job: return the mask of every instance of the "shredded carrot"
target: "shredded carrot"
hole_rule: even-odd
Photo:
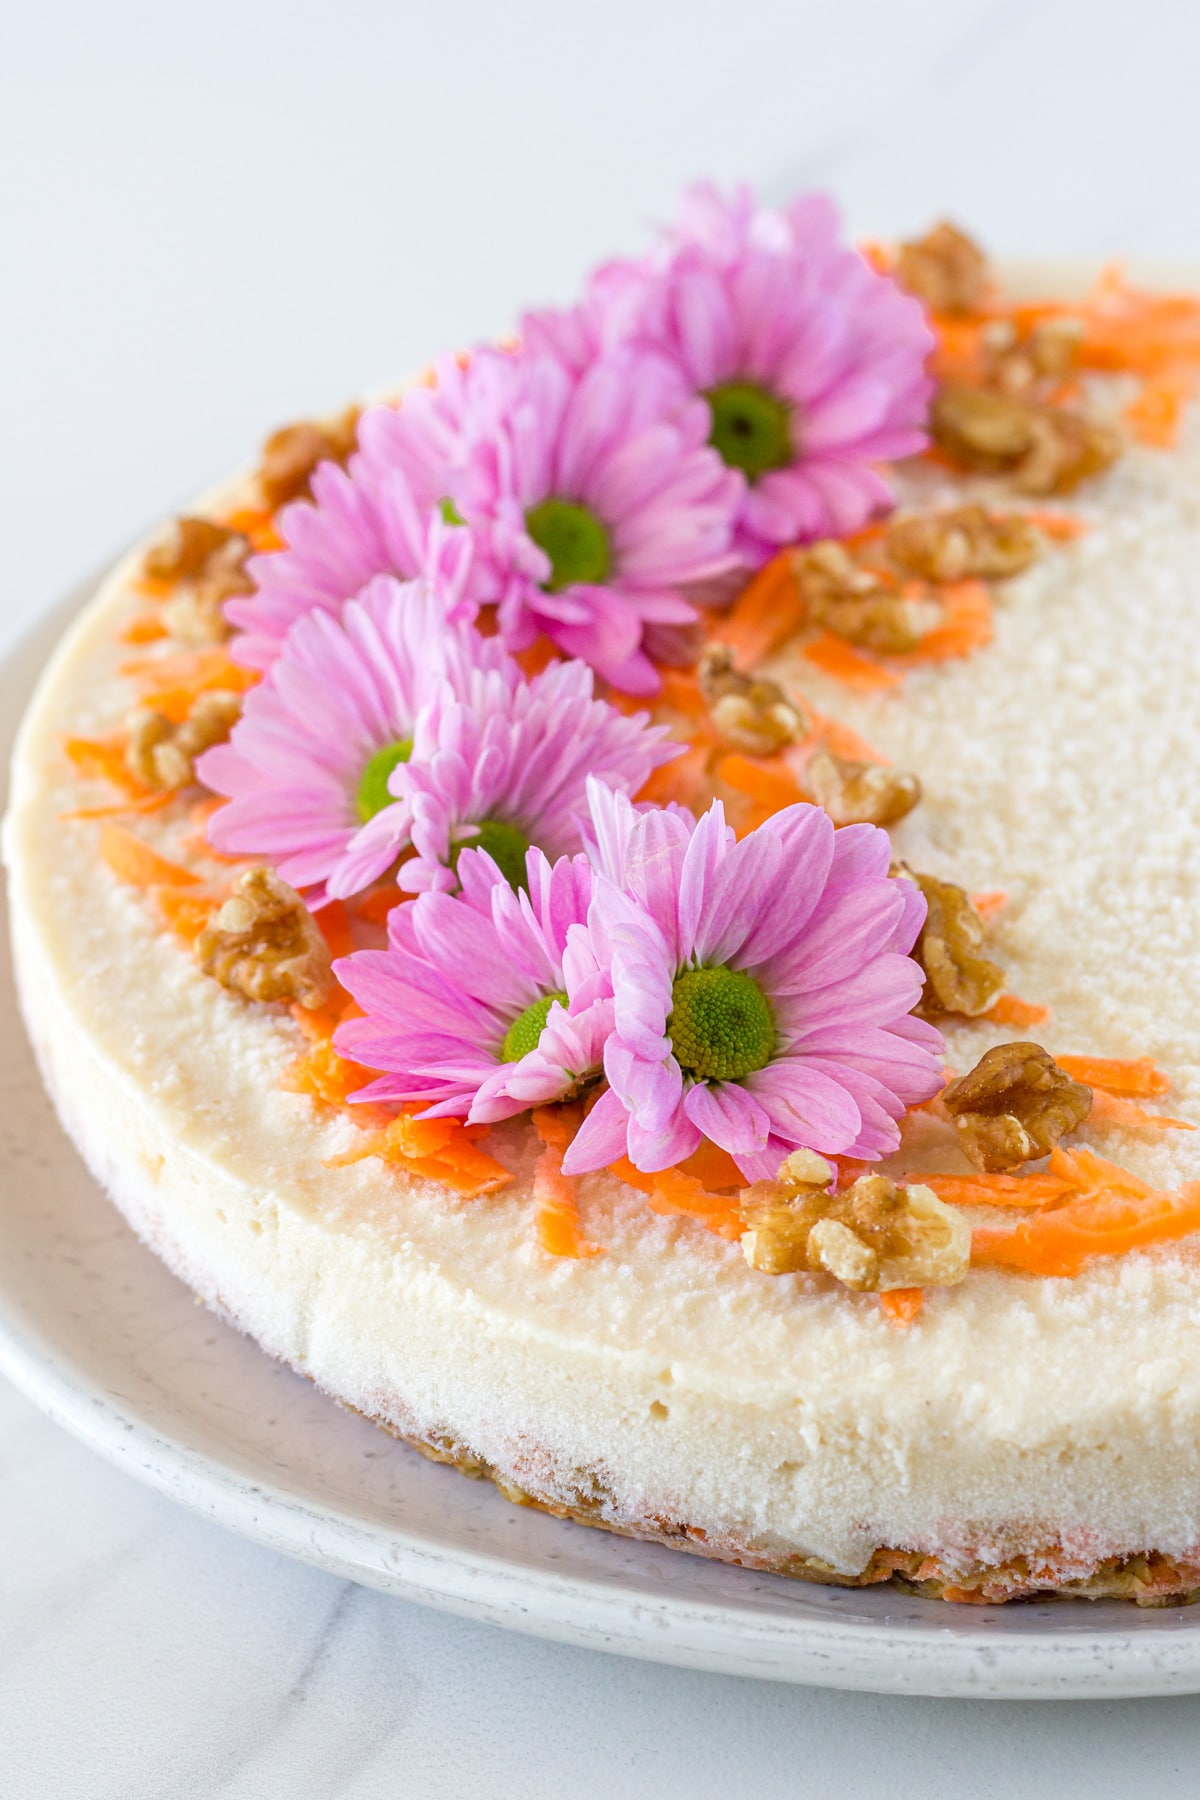
[[[1003,890],[976,892],[970,896],[972,905],[983,920],[989,920],[1003,910],[1008,901],[1008,893]]]
[[[157,641],[168,634],[160,616],[156,614],[146,613],[133,618],[121,633],[121,640],[126,643],[136,645]]]
[[[698,1149],[678,1166],[680,1171],[696,1179],[707,1189],[734,1188],[741,1190],[746,1184],[745,1180],[730,1154],[705,1138]]]
[[[349,995],[335,982],[334,991],[321,1007],[309,1009],[295,1002],[290,1008],[291,1016],[311,1043],[331,1038],[338,1025],[350,1017],[361,1016],[361,1010],[351,1000]]]
[[[896,668],[914,667],[926,663],[965,657],[986,646],[993,635],[993,620],[990,593],[985,583],[976,579],[943,584],[939,591],[945,610],[943,622],[930,631],[912,651],[889,657],[889,666]]]
[[[530,1116],[543,1146],[535,1165],[533,1183],[536,1228],[540,1244],[551,1255],[570,1258],[590,1257],[603,1253],[603,1247],[586,1240],[581,1231],[574,1180],[562,1172],[563,1158],[582,1117],[577,1107],[536,1107]]]
[[[1046,1022],[1051,1016],[1050,1009],[1035,1003],[1025,1001],[1013,994],[1002,994],[993,1005],[979,1017],[989,1022],[1009,1026],[1024,1027]]]
[[[853,689],[864,692],[887,689],[897,685],[901,678],[897,672],[878,663],[836,634],[826,631],[803,646],[803,656],[824,673]]]
[[[898,1288],[880,1292],[878,1298],[882,1311],[892,1324],[906,1330],[922,1312],[924,1304],[924,1290],[920,1288]]]
[[[340,900],[334,900],[315,912],[313,918],[334,960],[350,955],[355,947],[349,918],[346,907]]]
[[[806,610],[797,581],[791,552],[784,550],[758,571],[739,595],[729,612],[718,624],[714,633],[716,640],[730,647],[743,668],[751,668],[803,626]]]
[[[111,822],[102,825],[99,841],[100,856],[119,879],[137,887],[178,886],[199,885],[199,877],[192,871],[159,855],[142,839],[121,825]]]
[[[395,1167],[437,1183],[448,1186],[469,1199],[493,1192],[511,1182],[513,1176],[504,1166],[478,1148],[474,1140],[479,1132],[456,1119],[421,1120],[402,1112],[381,1130],[368,1131],[353,1149],[327,1160],[328,1167],[341,1167],[374,1156]]]
[[[169,597],[174,591],[177,584],[173,581],[162,577],[154,577],[147,574],[143,570],[130,579],[129,585],[132,590],[148,598],[161,600]]]
[[[153,792],[121,802],[102,806],[78,808],[67,811],[57,816],[65,820],[97,820],[122,816],[151,814],[170,805],[176,798],[175,793],[167,791]]]
[[[810,737],[800,748],[815,748],[819,745],[826,748],[835,755],[851,760],[890,766],[890,759],[842,722],[813,713],[814,729]]]
[[[638,801],[663,806],[673,801],[700,812],[707,804],[706,781],[710,751],[708,744],[702,741],[688,747],[683,754],[653,770],[637,795]]]
[[[264,509],[244,507],[233,511],[221,521],[230,529],[238,532],[250,540],[253,550],[260,552],[272,551],[282,547],[284,542],[275,525],[273,513]]]
[[[128,767],[125,761],[125,743],[123,737],[103,740],[69,737],[63,742],[66,753],[80,774],[86,778],[104,779],[132,798],[143,798],[149,791],[146,786]]]
[[[652,1173],[638,1171],[626,1157],[611,1165],[611,1172],[619,1179],[643,1193],[651,1210],[661,1215],[680,1215],[692,1218],[717,1234],[730,1239],[740,1238],[743,1228],[738,1208],[739,1194],[715,1194],[707,1190],[700,1180],[678,1168]]]
[[[532,645],[517,653],[515,659],[527,679],[531,679],[555,662],[561,660],[561,654],[553,643],[545,636],[539,635]]]
[[[723,757],[717,766],[717,777],[735,790],[754,800],[773,813],[807,798],[787,760],[781,757],[751,758],[739,752],[733,752]]]
[[[1171,1080],[1148,1058],[1128,1060],[1089,1056],[1058,1055],[1055,1059],[1060,1068],[1075,1079],[1093,1087],[1101,1087],[1113,1095],[1142,1098],[1162,1095],[1169,1091]]]
[[[352,910],[362,919],[378,925],[385,925],[390,914],[405,898],[395,886],[384,886],[355,897]]]
[[[1152,448],[1169,449],[1176,445],[1184,409],[1195,388],[1195,374],[1193,373],[1162,374],[1147,380],[1140,394],[1124,409],[1124,418],[1136,439]]]
[[[695,671],[665,667],[660,670],[662,683],[658,699],[660,703],[692,719],[706,721],[708,716],[707,705],[701,692]]]
[[[1088,521],[1067,513],[1038,509],[1032,510],[1026,509],[1021,516],[1047,537],[1056,541],[1071,541],[1085,534],[1090,528]]]
[[[958,1175],[928,1172],[911,1172],[904,1177],[909,1185],[925,1185],[947,1204],[966,1206],[983,1205],[1033,1209],[1054,1205],[1073,1191],[1070,1182],[1044,1172],[1036,1172],[1023,1175],[985,1174]]]
[[[1094,1087],[1092,1105],[1087,1122],[1091,1124],[1110,1125],[1127,1129],[1183,1130],[1188,1131],[1196,1129],[1190,1122],[1149,1112],[1136,1101],[1115,1095],[1100,1087]]]
[[[212,913],[220,901],[220,897],[212,894],[199,893],[190,888],[176,885],[155,885],[148,890],[150,897],[169,929],[187,944],[194,944],[207,925]]]
[[[284,1091],[306,1095],[326,1105],[346,1108],[357,1124],[386,1128],[391,1122],[392,1114],[385,1108],[364,1103],[354,1107],[348,1105],[351,1096],[376,1078],[376,1072],[338,1054],[329,1037],[322,1037],[285,1069],[279,1084]]]
[[[200,694],[220,690],[243,693],[261,678],[258,672],[237,665],[221,650],[205,650],[164,657],[135,659],[124,665],[121,672],[134,678],[142,689],[141,704],[160,713],[174,723],[181,722],[189,717]]]
[[[1117,1255],[1162,1242],[1173,1241],[1200,1230],[1200,1182],[1192,1182],[1173,1193],[1151,1193],[1137,1196],[1090,1189],[1056,1209],[1037,1213],[1011,1231],[989,1228],[975,1230],[972,1240],[972,1262],[977,1265],[1006,1267],[1044,1276],[1073,1276],[1093,1257]]]

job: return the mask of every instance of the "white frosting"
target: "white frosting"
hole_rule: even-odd
[[[519,1128],[497,1134],[496,1151],[519,1175],[507,1192],[465,1203],[372,1161],[330,1170],[324,1160],[353,1141],[356,1127],[275,1085],[303,1041],[289,1017],[246,1005],[203,977],[142,901],[97,863],[95,825],[58,815],[105,792],[80,783],[61,751],[61,734],[110,731],[130,702],[115,634],[137,605],[117,570],[59,650],[34,699],[18,746],[5,840],[22,1002],[53,1094],[85,1158],[134,1226],[202,1296],[331,1393],[410,1432],[444,1432],[536,1495],[565,1502],[593,1490],[612,1521],[681,1520],[722,1545],[810,1555],[853,1574],[881,1543],[992,1561],[1059,1539],[1080,1561],[1152,1547],[1174,1554],[1200,1543],[1200,1266],[1195,1243],[1096,1263],[1075,1280],[1041,1280],[976,1270],[959,1289],[933,1293],[910,1331],[890,1326],[875,1300],[805,1277],[770,1278],[748,1269],[738,1250],[685,1221],[659,1218],[607,1176],[580,1184],[585,1229],[608,1253],[583,1262],[549,1259],[535,1246],[527,1184],[532,1151]],[[1135,450],[1075,508],[1094,528],[999,593],[995,645],[971,659],[911,675],[895,697],[856,700],[795,664],[806,689],[926,782],[926,797],[897,846],[914,865],[1013,896],[995,945],[1015,991],[1053,1006],[1054,1021],[1034,1034],[1053,1050],[1155,1057],[1176,1082],[1170,1110],[1200,1119],[1200,837],[1196,822],[1200,592],[1200,424],[1177,456]],[[1093,1132],[1088,1141],[1165,1186],[1200,1174],[1195,1138]],[[952,1032],[951,1056],[962,1067],[1007,1032],[971,1025]]]

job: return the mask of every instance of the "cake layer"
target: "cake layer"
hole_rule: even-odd
[[[877,1578],[881,1549],[897,1551],[910,1578],[960,1579],[1031,1555],[1055,1558],[1056,1581],[1087,1580],[1099,1566],[1150,1551],[1185,1560],[1200,1547],[1200,1260],[1190,1243],[1093,1263],[1074,1279],[1036,1279],[974,1268],[961,1288],[929,1292],[920,1320],[902,1332],[865,1296],[808,1275],[766,1277],[691,1221],[653,1216],[642,1197],[605,1174],[579,1183],[585,1231],[606,1253],[581,1262],[546,1257],[533,1233],[529,1193],[534,1145],[521,1125],[498,1128],[489,1147],[518,1177],[502,1193],[468,1202],[371,1160],[331,1169],[357,1128],[277,1084],[303,1040],[286,1012],[251,1007],[204,976],[143,901],[97,862],[95,823],[61,816],[90,798],[61,751],[64,733],[103,736],[129,709],[118,634],[137,610],[129,560],[111,575],[57,654],[34,698],[18,745],[6,838],[18,975],[27,1022],[64,1121],[93,1171],[142,1237],[209,1303],[331,1394],[404,1435],[481,1466],[535,1501],[614,1527],[817,1578]],[[1071,507],[1090,528],[1004,588],[993,645],[972,659],[915,673],[884,699],[848,699],[797,663],[797,681],[926,785],[923,806],[896,833],[899,854],[967,886],[1011,895],[995,944],[1014,990],[1054,1009],[1039,1036],[1052,1051],[1154,1058],[1173,1078],[1172,1111],[1200,1120],[1200,921],[1195,906],[1200,846],[1187,772],[1198,767],[1193,623],[1200,604],[1200,423],[1193,417],[1178,453],[1133,450]],[[1085,1139],[1164,1188],[1200,1174],[1200,1158],[1185,1134],[1129,1135],[1096,1128]],[[950,1058],[962,1068],[1010,1031],[974,1023],[949,1032]],[[170,818],[141,828],[172,843]]]

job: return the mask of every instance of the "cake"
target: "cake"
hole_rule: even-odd
[[[271,437],[261,459],[121,560],[60,644],[30,704],[16,750],[5,838],[16,972],[26,1023],[64,1127],[133,1230],[211,1307],[341,1403],[525,1505],[698,1554],[824,1583],[894,1582],[954,1602],[1054,1593],[1170,1604],[1200,1591],[1200,948],[1195,619],[1200,601],[1200,299],[1047,267],[1007,278],[954,226],[901,245],[842,246],[830,203],[811,195],[776,213],[702,187],[646,257],[605,265],[570,310],[527,313],[514,342],[447,358],[395,397]]]

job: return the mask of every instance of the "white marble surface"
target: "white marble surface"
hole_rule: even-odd
[[[690,174],[748,175],[774,196],[814,180],[836,188],[856,229],[908,229],[946,208],[1009,248],[1200,253],[1194,201],[1199,13],[1167,0],[850,0],[618,1],[584,9],[540,0],[399,7],[381,0],[213,0],[202,10],[135,0],[44,0],[0,16],[0,394],[0,646],[127,537],[242,454],[269,425],[389,379],[440,346],[505,323],[522,298],[566,296],[590,256],[630,244]],[[196,1521],[97,1461],[0,1387],[0,1786],[6,1796],[175,1800],[518,1794],[858,1795],[1193,1794],[1200,1699],[1046,1706],[895,1700],[760,1686],[543,1645],[429,1613],[285,1562]]]

